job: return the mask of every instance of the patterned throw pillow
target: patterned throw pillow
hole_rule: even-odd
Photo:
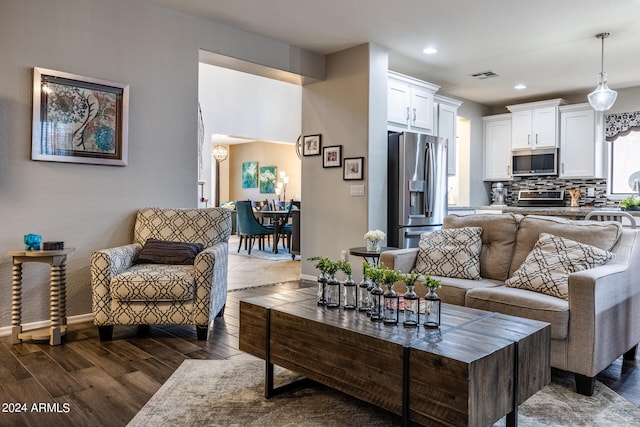
[[[464,227],[460,228],[443,229],[422,234],[419,243],[419,249],[414,270],[418,273],[456,278],[480,280],[480,253],[482,246],[482,227]]]
[[[147,239],[138,256],[134,263],[139,264],[147,263],[158,264],[189,265],[194,265],[195,258],[204,248],[202,244],[198,243],[190,243],[160,240],[156,239]]]
[[[541,233],[534,247],[523,263],[505,283],[509,287],[525,289],[568,300],[568,277],[570,273],[593,268],[606,263],[612,259],[614,254],[596,247],[578,242],[565,238],[546,233]]]

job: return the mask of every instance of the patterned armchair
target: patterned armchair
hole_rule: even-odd
[[[231,230],[231,212],[223,208],[193,209],[175,209],[145,208],[138,211],[134,228],[134,243],[118,247],[96,251],[91,255],[91,277],[94,323],[98,326],[101,341],[112,340],[113,325],[196,324],[198,340],[207,340],[209,326],[215,317],[223,316],[227,293],[228,241]],[[153,239],[202,244],[205,248],[195,257],[194,265],[152,264],[138,264],[134,263],[147,239]]]

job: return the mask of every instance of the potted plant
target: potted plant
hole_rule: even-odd
[[[425,285],[429,290],[425,297],[425,316],[423,325],[428,328],[439,328],[441,319],[441,299],[434,291],[441,287],[442,282],[426,274],[425,277]]]
[[[415,327],[419,324],[420,299],[414,290],[415,283],[420,276],[420,274],[414,271],[402,275],[402,279],[407,287],[407,291],[403,296],[403,306],[404,318],[403,325],[409,327]]]
[[[432,292],[433,292],[441,287],[442,283],[440,280],[435,279],[429,275],[427,273],[425,276],[425,286]]]
[[[634,196],[632,195],[620,201],[619,205],[622,210],[625,211],[633,211],[640,210],[640,199],[638,199]]]
[[[382,240],[386,237],[386,233],[380,230],[371,230],[365,233],[364,237],[366,241],[366,247],[367,251],[372,252],[380,252]]]
[[[347,276],[343,283],[344,291],[344,309],[353,309],[357,308],[357,292],[358,290],[355,282],[352,278],[352,268],[350,263],[341,259],[337,261],[338,269],[343,272]]]
[[[331,267],[332,262],[328,258],[316,256],[307,259],[310,261],[316,261],[314,267],[319,270],[320,274],[319,274],[317,279],[318,285],[317,298],[317,302],[320,306],[326,304],[326,286],[328,278],[328,272]]]

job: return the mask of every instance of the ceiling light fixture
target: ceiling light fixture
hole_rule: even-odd
[[[431,47],[426,47],[428,48],[423,49],[423,53],[428,54],[434,54],[438,52],[439,51],[435,48]]]
[[[614,103],[617,97],[617,92],[610,89],[607,84],[607,76],[604,70],[604,39],[607,38],[610,34],[606,32],[595,35],[597,36],[594,37],[602,39],[601,66],[601,71],[599,75],[598,83],[596,89],[588,95],[588,100],[595,111],[606,111],[610,109]]]
[[[523,90],[527,88],[528,87],[524,84],[517,84],[513,87],[517,90]]]

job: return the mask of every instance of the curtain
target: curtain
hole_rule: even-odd
[[[634,130],[640,131],[640,111],[628,112],[605,115],[605,135],[607,141],[614,141],[617,137],[627,135]]]

